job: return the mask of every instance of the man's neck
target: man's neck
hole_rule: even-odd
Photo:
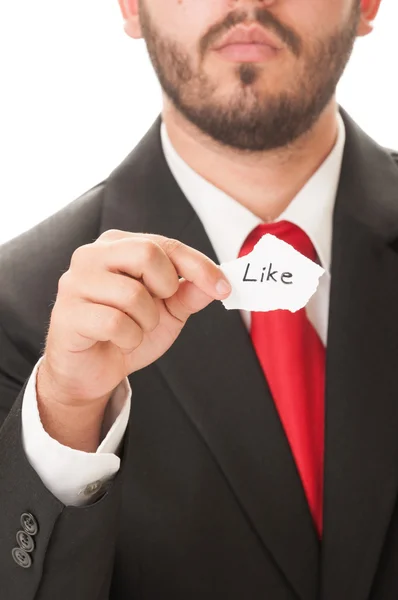
[[[165,100],[162,115],[171,142],[178,153],[190,167],[211,183],[239,202],[265,222],[276,218],[282,213],[301,189],[330,153],[337,139],[337,117],[338,107],[334,97],[311,130],[287,148],[249,155],[221,146],[202,133],[184,118]]]

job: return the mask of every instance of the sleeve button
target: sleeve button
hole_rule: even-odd
[[[33,551],[35,546],[33,538],[28,534],[25,531],[19,530],[16,535],[16,539],[18,544],[20,548],[29,553]]]
[[[25,532],[29,534],[30,535],[36,535],[38,531],[38,525],[36,520],[32,514],[30,513],[22,513],[20,521],[22,526]]]
[[[102,486],[102,481],[98,480],[94,482],[89,484],[84,488],[83,492],[84,496],[92,496],[92,495],[100,490]]]
[[[13,548],[12,551],[12,555],[14,560],[17,564],[23,568],[28,568],[31,566],[32,562],[31,558],[27,552],[20,548]]]

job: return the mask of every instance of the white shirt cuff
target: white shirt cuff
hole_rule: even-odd
[[[103,432],[105,436],[95,453],[89,453],[70,448],[61,444],[50,436],[42,426],[37,403],[36,380],[38,369],[43,359],[43,355],[34,368],[26,387],[22,405],[22,441],[25,452],[30,463],[48,489],[65,505],[81,506],[93,502],[103,489],[105,485],[117,473],[120,467],[120,459],[116,454],[121,443],[128,424],[131,402],[131,389],[128,378],[124,379],[115,390],[104,415]]]

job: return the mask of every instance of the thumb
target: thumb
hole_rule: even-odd
[[[181,279],[179,287],[176,293],[171,297],[164,300],[164,302],[169,312],[180,321],[185,323],[188,318],[193,314],[198,312],[210,304],[214,299],[214,297],[209,296],[194,284],[184,279]]]

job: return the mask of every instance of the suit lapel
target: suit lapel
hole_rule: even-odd
[[[351,120],[343,110],[347,137],[340,184],[335,206],[326,383],[326,425],[324,535],[322,545],[322,600],[364,600],[368,598],[391,515],[397,499],[398,477],[398,407],[397,399],[398,337],[398,257],[389,245],[398,235],[398,169],[388,154],[367,137]]]
[[[290,586],[302,600],[316,600],[319,545],[299,476],[270,393],[246,330],[237,311],[226,311],[219,301],[214,303],[190,319],[176,343],[156,364],[184,410],[204,440],[218,465],[222,474],[264,548],[278,566]],[[105,192],[100,232],[113,228],[162,234],[177,239],[198,249],[217,262],[214,251],[200,221],[178,186],[167,165],[161,148],[158,118],[143,140],[110,177]]]

